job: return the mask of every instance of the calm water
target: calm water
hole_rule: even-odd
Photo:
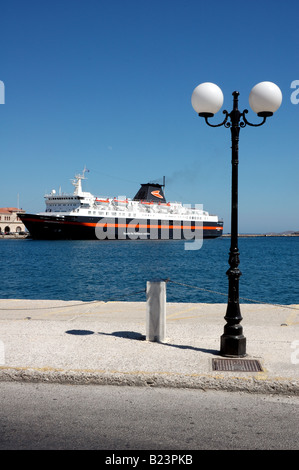
[[[1,272],[0,298],[56,299],[63,300],[106,300],[145,301],[145,289],[146,281],[155,278],[169,278],[174,281],[225,294],[221,295],[171,283],[167,283],[167,301],[172,302],[193,302],[226,303],[228,283],[226,272],[228,268],[229,239],[223,238],[214,240],[205,240],[200,250],[184,250],[184,241],[45,241],[23,240],[0,240]],[[299,237],[263,237],[259,238],[239,238],[241,280],[240,281],[240,296],[257,301],[282,304],[299,304]]]

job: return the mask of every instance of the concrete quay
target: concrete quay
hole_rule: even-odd
[[[241,304],[242,324],[247,343],[247,356],[242,361],[258,361],[263,371],[245,371],[235,370],[236,359],[230,360],[233,365],[233,370],[213,370],[214,359],[224,359],[219,355],[220,337],[223,333],[226,304],[167,303],[166,314],[166,338],[163,343],[146,341],[146,302],[92,302],[49,300],[0,299],[0,381],[14,381],[77,384],[99,384],[193,388],[260,393],[299,395],[299,305],[275,306],[264,304]]]

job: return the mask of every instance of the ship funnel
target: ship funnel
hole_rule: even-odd
[[[141,188],[139,190],[136,194],[133,200],[138,201],[142,201],[162,203],[166,203],[166,200],[164,194],[163,189],[162,189],[164,185],[162,185],[154,183],[147,183],[145,184],[141,184]]]

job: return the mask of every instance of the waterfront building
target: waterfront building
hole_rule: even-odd
[[[18,209],[14,207],[6,207],[4,208],[0,208],[0,235],[20,234],[25,232],[25,227],[18,215],[18,213],[25,213],[25,211],[21,209]]]

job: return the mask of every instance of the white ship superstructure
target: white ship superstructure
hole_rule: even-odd
[[[194,207],[177,202],[166,202],[163,190],[165,184],[149,183],[143,184],[133,199],[121,196],[111,198],[107,197],[95,196],[88,192],[83,191],[82,186],[86,170],[84,169],[82,174],[77,174],[72,182],[75,188],[72,194],[57,193],[54,189],[50,194],[45,194],[46,211],[36,214],[24,214],[20,216],[33,238],[67,238],[74,239],[97,238],[102,228],[109,228],[107,238],[128,238],[132,231],[141,238],[151,238],[150,229],[156,229],[157,238],[162,238],[159,230],[163,232],[163,236],[167,238],[166,233],[169,228],[169,238],[186,238],[181,232],[190,230],[197,231],[202,230],[203,238],[219,237],[222,233],[224,223],[215,215],[211,215],[202,209],[201,204]]]

